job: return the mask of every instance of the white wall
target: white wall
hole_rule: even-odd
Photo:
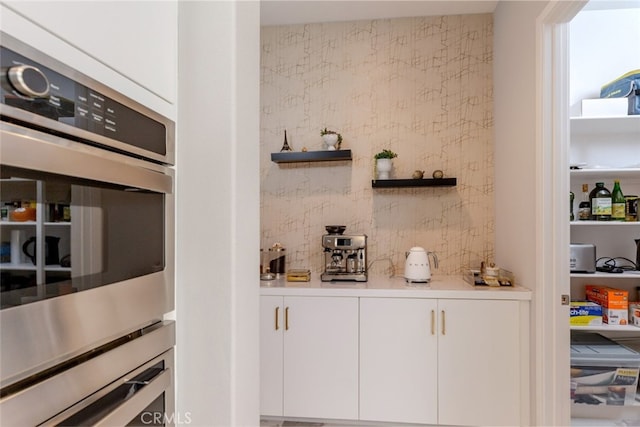
[[[513,271],[520,284],[533,290],[532,324],[536,325],[536,305],[540,303],[540,292],[544,284],[536,281],[540,260],[536,243],[539,230],[536,205],[536,194],[539,187],[536,142],[537,129],[536,90],[536,19],[548,2],[517,2],[507,1],[499,3],[494,13],[494,111],[495,147],[494,151],[495,185],[495,251],[497,264]],[[538,397],[534,389],[532,393],[532,425],[544,425],[538,420],[541,416]],[[534,353],[531,360],[534,367],[538,362],[535,355],[535,326],[533,326],[532,336]],[[534,370],[532,381],[535,387],[539,387],[538,374]]]
[[[640,11],[640,7],[633,9],[593,10],[582,10],[570,23],[570,78],[571,84],[570,96],[571,116],[581,116],[581,99],[588,99],[599,98],[601,86],[630,71],[640,69]],[[603,64],[595,67],[594,64]]]
[[[184,415],[189,414],[192,426],[256,426],[259,420],[259,371],[258,300],[259,243],[259,2],[215,2],[180,2],[179,11],[178,130],[177,153],[179,166],[177,180],[177,383],[177,413]]]

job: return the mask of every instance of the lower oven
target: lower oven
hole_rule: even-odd
[[[174,123],[146,107],[0,32],[0,315],[0,425],[113,425],[130,422],[149,405],[162,401],[166,424],[171,424],[174,326],[163,321],[174,308],[174,187],[173,155]],[[145,414],[142,425],[154,425]],[[106,407],[114,409],[112,415],[102,413]]]
[[[175,330],[173,322],[160,322],[114,341],[71,360],[52,371],[45,371],[34,377],[3,390],[7,395],[0,400],[0,424],[8,426],[165,426],[184,421],[175,419],[173,387]]]

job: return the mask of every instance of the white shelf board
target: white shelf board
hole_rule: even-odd
[[[4,270],[25,271],[34,271],[36,270],[36,266],[32,263],[20,263],[16,264],[10,263],[0,263],[0,267]]]
[[[640,271],[627,271],[622,273],[607,273],[603,272],[587,273],[571,273],[570,276],[572,278],[596,278],[619,279],[640,279]]]
[[[586,221],[571,221],[570,224],[572,226],[628,226],[632,227],[636,226],[640,226],[640,221],[629,222],[625,221],[593,221],[590,220]]]
[[[573,326],[575,325],[570,326],[570,330],[594,331],[619,332],[636,332],[640,333],[640,327],[631,325],[612,325],[604,324],[600,326]]]
[[[0,221],[0,225],[5,226],[31,226],[36,225],[36,221]]]
[[[636,133],[640,136],[640,115],[632,116],[608,117],[571,117],[570,122],[572,135],[601,134],[606,134],[608,135],[622,133]]]
[[[583,169],[570,169],[570,174],[572,178],[581,178],[604,179],[616,179],[635,178],[640,179],[640,168],[587,168]]]

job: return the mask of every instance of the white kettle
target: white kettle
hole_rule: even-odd
[[[431,279],[431,270],[429,260],[429,254],[433,257],[434,268],[438,268],[438,259],[435,253],[426,251],[423,247],[412,247],[409,251],[405,253],[406,257],[404,275],[406,282],[413,283],[428,283]]]

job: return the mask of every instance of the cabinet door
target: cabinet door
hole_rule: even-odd
[[[519,303],[515,301],[477,300],[439,300],[438,374],[439,424],[454,425],[521,425],[521,377],[527,374],[520,371],[520,320]]]
[[[437,424],[438,420],[437,371],[437,327],[436,322],[437,304],[435,300],[394,298],[360,298],[360,419],[393,422]]]
[[[283,410],[283,318],[282,312],[283,308],[283,296],[260,296],[260,415],[282,416]]]
[[[7,6],[94,58],[171,103],[176,103],[177,85],[178,1],[143,2],[134,1],[126,2],[92,1],[46,2],[12,2]],[[103,23],[98,30],[96,26],[97,21]],[[80,70],[99,80],[86,70]],[[55,56],[54,51],[48,54]]]
[[[358,413],[358,297],[285,297],[284,302],[285,311],[284,394],[284,416],[297,417],[348,419],[357,419]]]

